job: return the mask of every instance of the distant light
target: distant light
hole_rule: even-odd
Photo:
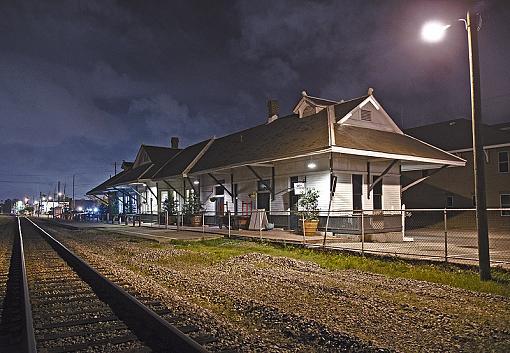
[[[24,199],[25,203],[28,203],[29,200],[26,196]]]
[[[46,197],[44,197],[43,196],[42,201],[46,201]]]
[[[50,197],[49,195],[48,200],[50,200],[51,202],[52,198],[51,195]]]
[[[422,39],[428,42],[434,43],[440,41],[444,38],[446,30],[450,27],[450,25],[446,25],[440,22],[436,21],[432,21],[426,23],[423,27],[421,33]]]
[[[62,196],[62,192],[58,192],[58,196]]]
[[[194,180],[193,183],[194,185],[198,185],[199,184],[199,180]]]
[[[93,210],[94,213],[97,213],[98,212],[98,208],[96,206]]]
[[[318,166],[317,165],[315,162],[311,161],[307,164],[307,167],[310,169],[314,169]]]
[[[81,207],[77,207],[77,211],[79,211],[79,212],[83,211],[83,208],[80,206]]]

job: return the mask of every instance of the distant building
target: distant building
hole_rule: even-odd
[[[420,170],[403,172],[403,187],[415,180],[426,177],[424,181],[412,187],[412,192],[403,192],[403,203],[409,208],[471,208],[475,207],[474,189],[471,121],[466,119],[457,119],[449,121],[412,128],[405,130],[407,134],[438,147],[466,160],[466,166],[462,168],[447,168],[435,174],[430,176],[431,170]],[[491,208],[510,207],[510,122],[496,125],[482,125],[481,133],[484,147],[487,206]],[[510,211],[502,211],[501,215],[510,216]]]

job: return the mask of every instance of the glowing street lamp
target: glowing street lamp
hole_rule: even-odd
[[[430,21],[425,24],[422,29],[421,33],[422,39],[428,42],[433,43],[441,41],[444,38],[446,31],[451,25],[446,25],[438,21]]]
[[[481,21],[474,21],[472,14],[468,11],[465,19],[459,20],[464,22],[468,37],[471,98],[472,133],[473,149],[474,187],[475,188],[476,216],[478,239],[479,271],[481,280],[488,280],[491,278],[489,249],[488,228],[485,187],[484,156],[482,141],[479,133],[481,125],[482,116],[481,111],[480,76],[479,64],[478,41],[478,32],[480,28]],[[444,38],[446,30],[451,26],[436,22],[428,22],[423,26],[421,34],[423,39],[428,42],[437,42]],[[480,15],[478,12],[475,17]]]

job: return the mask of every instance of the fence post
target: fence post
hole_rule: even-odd
[[[305,226],[305,222],[304,213],[302,216],[302,221],[303,237],[303,243],[306,244],[306,235]]]
[[[228,215],[228,236],[230,239],[231,235],[231,214],[229,210],[227,211]]]
[[[406,239],[405,238],[405,218],[406,214],[405,209],[405,204],[402,204],[401,209],[401,222],[402,236],[402,240]]]
[[[262,214],[264,214],[264,212],[262,212],[257,209],[257,211],[256,211],[258,215],[259,221],[259,233],[260,239],[262,242]]]
[[[168,211],[165,211],[165,229],[169,228],[168,227],[169,220],[169,216]]]
[[[180,211],[177,211],[177,221],[176,219],[177,226],[177,230],[179,233],[180,229]]]
[[[364,255],[364,241],[365,235],[364,218],[364,210],[361,210],[361,252],[363,257]]]
[[[446,207],[443,212],[444,224],[444,259],[446,264],[448,261],[448,257],[447,240],[447,232],[448,234],[447,227],[447,212]]]
[[[205,233],[205,212],[206,211],[202,212],[202,232]]]
[[[330,202],[330,207],[329,205],[327,216],[325,228],[323,240],[323,248],[325,248],[326,243],[327,233],[329,222],[330,215],[331,201]]]

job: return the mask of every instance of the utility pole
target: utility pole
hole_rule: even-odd
[[[74,211],[75,207],[75,174],[73,174],[72,183],[72,211]]]
[[[118,174],[117,173],[117,163],[115,160],[114,165],[114,175]]]
[[[482,138],[480,131],[482,118],[481,107],[480,76],[478,42],[478,30],[479,24],[476,20],[477,14],[473,18],[471,12],[468,10],[466,20],[466,27],[468,34],[469,60],[470,70],[471,106],[472,123],[473,157],[475,198],[476,202],[476,218],[478,238],[479,272],[481,280],[491,280],[487,214],[485,186],[485,175],[484,166],[485,162]]]

